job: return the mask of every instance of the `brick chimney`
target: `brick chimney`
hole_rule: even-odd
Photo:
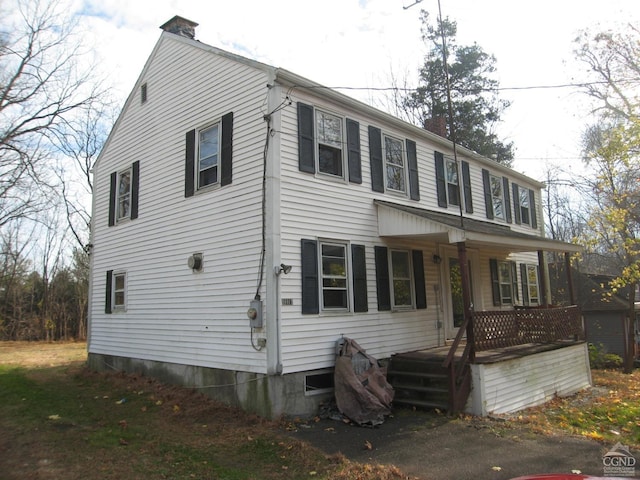
[[[195,28],[198,24],[182,17],[176,15],[171,19],[161,26],[159,27],[167,32],[171,33],[191,39],[195,39]]]
[[[425,129],[442,137],[447,138],[447,129],[446,118],[443,116],[436,116],[425,120],[424,127]]]

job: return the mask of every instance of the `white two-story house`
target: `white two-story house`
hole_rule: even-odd
[[[349,336],[379,359],[451,345],[466,345],[469,383],[455,379],[470,412],[503,411],[529,404],[532,392],[513,384],[491,398],[511,398],[509,405],[487,403],[483,391],[500,387],[501,374],[478,362],[479,352],[524,343],[552,343],[572,337],[560,347],[521,359],[516,376],[538,369],[550,378],[535,386],[537,400],[583,388],[589,381],[579,315],[567,308],[548,319],[556,334],[560,324],[571,326],[553,339],[516,328],[520,312],[533,313],[549,303],[543,252],[576,252],[579,247],[544,238],[541,203],[541,183],[466,149],[453,146],[449,140],[287,71],[236,55],[194,40],[195,23],[177,16],[167,22],[95,165],[92,230],[89,357],[92,368],[134,371],[198,389],[224,401],[266,416],[311,414],[331,392],[337,340]]]

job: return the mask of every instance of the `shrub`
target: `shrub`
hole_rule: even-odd
[[[590,366],[593,369],[600,369],[619,368],[623,365],[623,360],[619,355],[611,353],[607,353],[605,347],[601,344],[595,345],[590,343],[588,347]]]

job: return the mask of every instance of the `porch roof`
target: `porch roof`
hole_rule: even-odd
[[[583,249],[578,245],[514,231],[509,226],[482,221],[467,217],[463,217],[394,203],[381,200],[374,200],[377,210],[379,236],[409,237],[421,237],[428,238],[436,242],[453,244],[461,242],[465,242],[469,247],[493,247],[507,249],[511,252],[524,251],[579,252]]]

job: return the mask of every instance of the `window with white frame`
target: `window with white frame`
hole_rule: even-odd
[[[446,178],[447,188],[448,204],[451,205],[460,206],[460,198],[459,179],[458,170],[455,160],[446,159]]]
[[[513,286],[514,280],[512,276],[513,271],[512,266],[512,262],[500,261],[498,263],[498,277],[500,297],[501,304],[514,304],[514,297]]]
[[[221,134],[220,123],[215,124],[199,131],[198,139],[198,150],[197,183],[199,189],[210,185],[218,184],[219,178],[220,135]]]
[[[523,277],[522,280],[525,303],[529,305],[540,305],[539,272],[538,266],[534,264],[522,264],[522,273]]]
[[[391,264],[390,269],[391,273],[392,301],[392,308],[413,308],[414,304],[413,281],[412,275],[411,256],[409,251],[399,250],[391,250],[390,260]]]
[[[318,156],[318,162],[317,171],[321,173],[342,177],[344,176],[344,154],[343,156],[344,137],[343,118],[320,110],[316,110],[316,136]]]
[[[520,212],[520,216],[522,224],[531,225],[530,205],[529,190],[522,188],[518,189]]]
[[[131,214],[131,205],[132,177],[131,170],[130,168],[126,170],[118,172],[117,177],[117,221],[119,221],[130,218]]]
[[[126,272],[113,272],[113,283],[112,288],[113,293],[112,298],[113,298],[113,302],[112,306],[113,310],[124,310],[126,307]]]
[[[493,209],[493,214],[495,218],[499,218],[505,220],[505,207],[503,187],[503,182],[502,178],[497,176],[491,175],[490,178],[490,187]]]
[[[322,282],[322,293],[321,297],[323,310],[349,310],[348,271],[348,256],[346,244],[330,242],[320,242],[321,256],[320,254]]]
[[[406,193],[406,165],[402,140],[385,135],[384,138],[384,151],[386,178],[386,189],[393,191]]]

